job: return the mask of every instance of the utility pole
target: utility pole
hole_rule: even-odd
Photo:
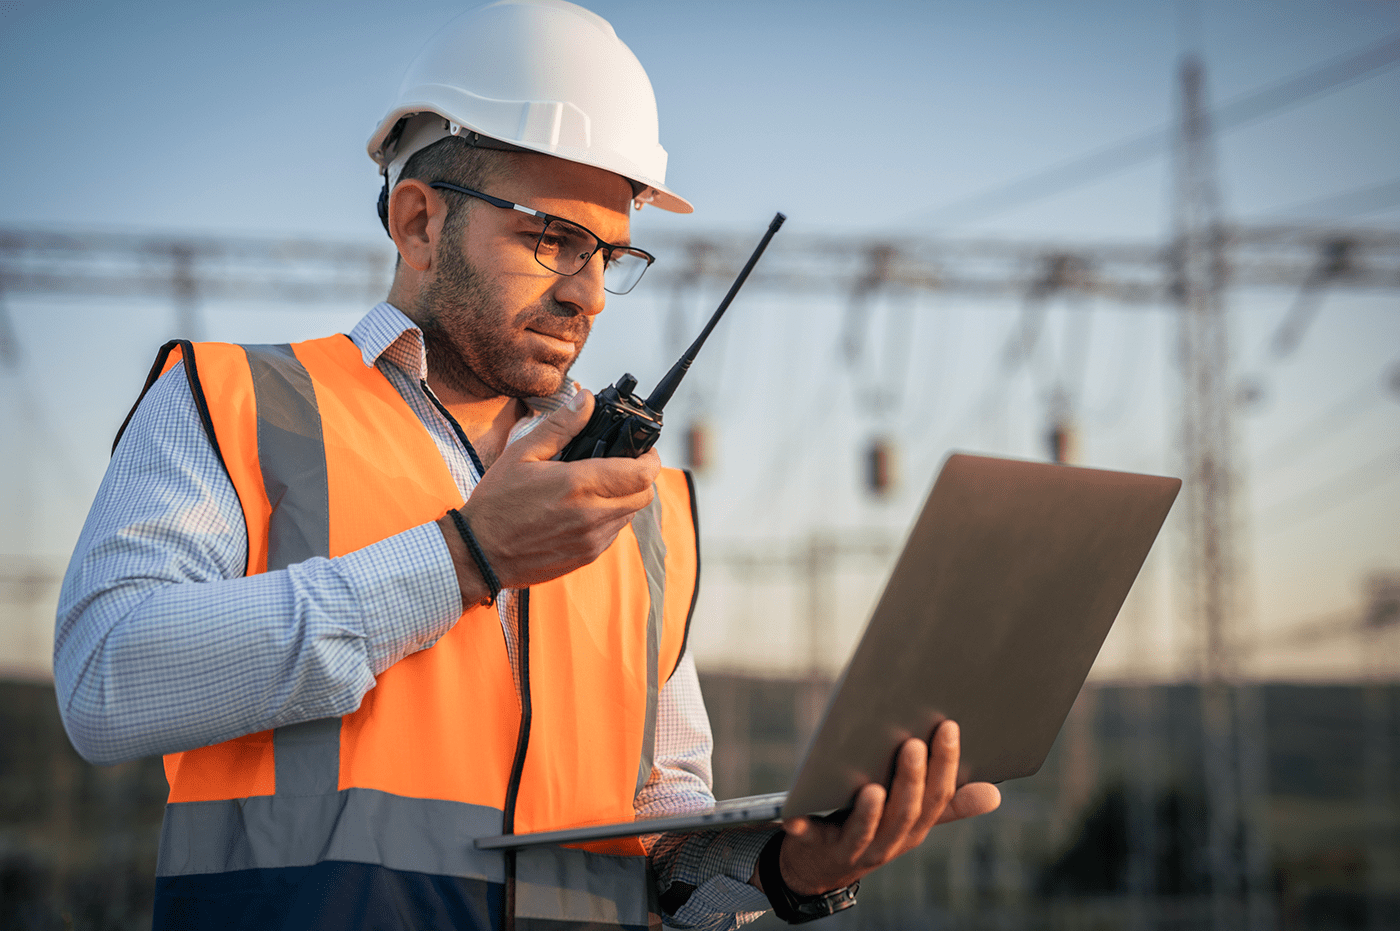
[[[1381,931],[1387,923],[1384,906],[1388,889],[1393,889],[1400,874],[1400,858],[1392,838],[1396,821],[1393,804],[1397,761],[1390,695],[1395,687],[1386,681],[1393,675],[1394,658],[1398,653],[1396,633],[1400,633],[1400,573],[1378,573],[1368,581],[1369,604],[1363,622],[1366,677],[1364,689],[1365,713],[1365,804],[1367,831],[1366,881],[1367,893],[1367,931]]]
[[[199,309],[198,285],[194,274],[194,252],[188,245],[181,243],[172,247],[170,256],[172,264],[170,286],[175,309],[175,328],[178,338],[198,341],[203,338]]]
[[[16,429],[13,437],[7,438],[10,459],[14,472],[11,476],[16,492],[8,497],[14,502],[12,514],[20,537],[29,538],[35,533],[34,516],[34,484],[37,473],[34,450],[36,436],[30,425],[37,417],[23,379],[21,343],[6,298],[4,277],[0,274],[0,388],[4,398],[13,400]],[[9,544],[0,541],[0,552],[4,552]],[[9,515],[0,514],[0,520]]]
[[[1235,623],[1238,617],[1239,564],[1233,380],[1228,339],[1226,238],[1216,174],[1212,135],[1205,98],[1204,67],[1198,58],[1188,55],[1180,69],[1180,113],[1175,155],[1174,245],[1176,269],[1175,292],[1180,314],[1180,363],[1183,377],[1182,442],[1185,499],[1187,608],[1195,622],[1201,689],[1203,752],[1208,813],[1208,853],[1213,927],[1219,931],[1269,927],[1266,879],[1267,853],[1262,836],[1260,759],[1252,744],[1263,736],[1255,724],[1257,702],[1238,678]]]

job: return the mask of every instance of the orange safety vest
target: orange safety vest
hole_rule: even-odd
[[[442,638],[384,671],[353,714],[269,730],[165,757],[170,789],[158,863],[156,927],[286,927],[645,928],[657,922],[644,849],[635,838],[575,847],[530,848],[513,854],[476,850],[472,841],[482,836],[632,819],[634,797],[651,773],[658,691],[680,660],[696,593],[698,557],[693,491],[687,474],[667,469],[657,478],[655,499],[594,563],[520,593],[518,695],[496,609],[473,606]],[[463,499],[428,433],[388,380],[343,335],[286,346],[168,343],[147,383],[182,358],[200,413],[241,501],[248,529],[250,576],[318,556],[335,558],[442,516]]]

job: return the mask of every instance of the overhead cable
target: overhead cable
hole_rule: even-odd
[[[1268,466],[1290,465],[1300,457],[1323,448],[1320,443],[1352,423],[1357,416],[1369,410],[1383,396],[1375,381],[1368,379],[1328,407],[1320,414],[1259,452],[1255,458],[1266,466],[1265,474],[1274,471]]]
[[[1261,515],[1257,522],[1260,537],[1271,536],[1299,523],[1328,512],[1395,479],[1400,473],[1400,447],[1394,447],[1337,477],[1292,497],[1261,509]]]
[[[922,220],[944,227],[970,223],[1077,187],[1092,180],[1119,172],[1163,154],[1173,137],[1175,127],[1165,126],[1102,148],[1017,180],[918,214]],[[1239,127],[1262,117],[1365,79],[1400,62],[1400,33],[1355,53],[1334,59],[1318,67],[1227,102],[1208,114],[1212,125],[1217,131]]]
[[[1304,217],[1347,218],[1367,215],[1400,205],[1400,177],[1390,181],[1269,210],[1259,215],[1263,218]]]

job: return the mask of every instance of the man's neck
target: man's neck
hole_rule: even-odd
[[[499,396],[484,399],[452,388],[430,373],[429,385],[438,399],[456,420],[475,450],[484,467],[489,468],[505,448],[511,428],[529,411],[522,400]]]

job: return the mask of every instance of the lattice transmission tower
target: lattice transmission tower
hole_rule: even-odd
[[[1185,584],[1188,616],[1194,621],[1200,670],[1212,918],[1216,931],[1270,928],[1264,812],[1257,810],[1263,799],[1259,707],[1253,689],[1237,680],[1240,611],[1239,478],[1236,463],[1236,386],[1231,363],[1226,292],[1229,271],[1226,254],[1227,233],[1223,218],[1202,62],[1190,55],[1180,68],[1179,122],[1174,155],[1174,224],[1175,294],[1179,307],[1179,362],[1182,372],[1181,440],[1186,531]]]

